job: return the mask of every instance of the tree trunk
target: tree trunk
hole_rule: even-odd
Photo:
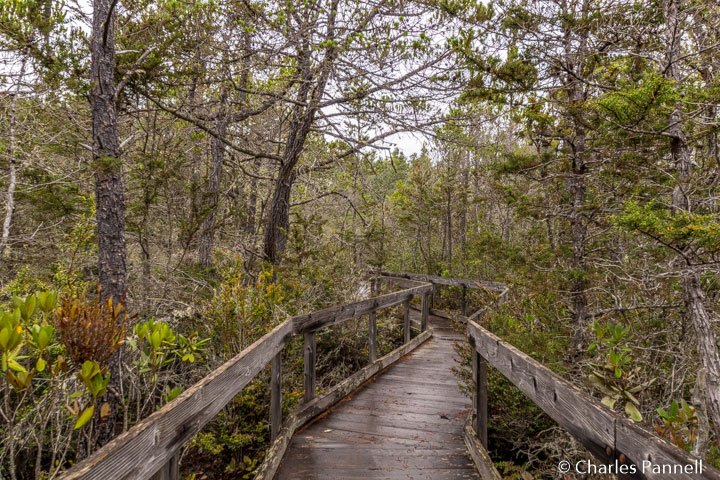
[[[706,307],[705,295],[701,285],[699,273],[689,272],[684,275],[683,286],[687,310],[698,340],[698,352],[703,370],[706,372],[706,395],[704,399],[707,403],[706,409],[713,422],[716,438],[720,438],[720,357],[710,315]]]
[[[264,238],[264,254],[265,260],[273,264],[278,264],[281,260],[286,247],[288,230],[289,230],[290,197],[294,178],[294,170],[295,162],[291,163],[286,163],[281,167],[276,181]]]
[[[93,21],[91,47],[91,66],[92,84],[91,99],[93,134],[93,153],[95,170],[99,281],[103,298],[111,297],[117,302],[124,302],[127,294],[127,275],[125,233],[125,203],[121,161],[119,157],[119,143],[117,125],[115,71],[115,15],[114,8],[117,3],[112,0],[94,0],[93,5]]]
[[[258,199],[258,180],[256,177],[260,171],[260,160],[255,160],[253,163],[253,168],[252,173],[254,176],[250,178],[249,192],[247,202],[247,215],[243,230],[250,236],[254,235],[256,231],[257,203]]]
[[[699,275],[686,256],[682,277],[682,283],[688,317],[697,335],[699,360],[706,374],[707,396],[707,411],[713,423],[716,437],[720,439],[720,356],[710,316],[706,306],[705,297]],[[670,152],[673,165],[676,171],[677,183],[672,193],[673,208],[677,212],[691,212],[692,163],[691,154],[683,124],[682,105],[678,102],[670,115],[668,132],[671,136]],[[681,56],[681,43],[682,29],[680,17],[681,13],[679,0],[665,0],[664,7],[666,18],[667,66],[665,73],[668,79],[677,82],[682,80],[678,63]]]
[[[304,147],[307,137],[314,122],[318,107],[324,93],[337,53],[336,45],[331,41],[335,39],[335,26],[339,0],[332,0],[326,24],[325,38],[328,42],[322,61],[315,70],[311,65],[310,36],[309,25],[304,25],[301,29],[302,34],[299,40],[297,60],[301,80],[291,118],[290,131],[286,143],[274,190],[264,237],[264,245],[263,252],[265,260],[277,265],[281,260],[286,246],[289,227],[290,201],[291,192],[296,173],[295,168]]]
[[[8,247],[10,232],[15,205],[15,192],[17,184],[17,173],[19,161],[18,161],[15,148],[17,113],[17,102],[25,72],[27,59],[23,58],[15,90],[11,96],[10,103],[9,130],[7,144],[7,153],[9,173],[8,186],[6,194],[6,208],[5,217],[3,223],[2,236],[0,239],[0,257],[4,259],[8,257],[9,253],[9,247]]]
[[[212,264],[212,258],[216,225],[216,219],[219,202],[225,152],[225,144],[219,139],[213,136],[211,140],[211,162],[207,185],[206,201],[204,206],[203,219],[198,249],[200,265],[204,268],[209,268]],[[217,122],[216,131],[221,138],[225,136],[228,124],[228,120],[225,114],[225,107],[221,106],[220,117]],[[225,102],[224,97],[221,102]]]
[[[569,73],[563,79],[569,99],[569,118],[572,128],[572,137],[567,139],[571,147],[571,158],[572,164],[568,185],[572,198],[570,213],[571,239],[573,253],[571,262],[572,270],[570,292],[572,307],[573,334],[575,347],[580,350],[585,343],[588,315],[588,302],[586,292],[588,284],[587,275],[585,244],[587,236],[587,225],[584,212],[586,191],[585,178],[587,173],[586,158],[586,150],[587,134],[582,113],[583,103],[585,99],[584,87],[579,78],[583,78],[583,65],[587,60],[587,28],[580,25],[573,27],[566,27],[564,38],[564,57],[565,67]],[[585,0],[580,8],[579,18],[585,18],[589,9],[589,2]]]

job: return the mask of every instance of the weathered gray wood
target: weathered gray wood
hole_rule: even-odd
[[[254,480],[272,480],[282,460],[288,446],[295,432],[302,426],[295,415],[291,414],[286,420],[275,441],[270,446],[266,454],[263,462],[258,468],[255,475]]]
[[[496,368],[545,412],[583,444],[598,460],[610,463],[621,457],[629,464],[635,464],[638,474],[627,476],[631,478],[668,478],[666,474],[641,473],[642,461],[651,458],[654,464],[683,465],[692,464],[696,459],[682,450],[660,439],[646,430],[602,406],[599,401],[583,393],[571,384],[531,358],[497,337],[476,323],[468,321],[468,330],[473,346],[490,364]],[[693,478],[720,479],[720,472],[706,465],[702,476],[679,474],[671,478],[689,479]]]
[[[270,410],[271,442],[276,439],[280,431],[282,424],[282,386],[281,365],[282,353],[280,350],[272,360],[271,367],[270,392],[271,397]]]
[[[625,418],[619,417],[616,426],[615,458],[622,464],[631,464],[641,465],[644,460],[653,465],[693,465],[699,459],[667,442],[660,439],[656,435],[637,424],[632,423]],[[661,478],[666,479],[720,479],[720,472],[716,469],[703,462],[703,474],[692,474],[666,473],[654,474],[646,472],[645,477],[649,479]]]
[[[410,300],[406,300],[403,305],[403,325],[404,339],[404,343],[408,343],[411,339],[410,318]]]
[[[466,446],[482,480],[502,480],[502,477],[497,470],[494,465],[485,446],[480,443],[476,433],[473,429],[469,418],[464,430],[464,438]]]
[[[472,408],[471,401],[462,394],[452,373],[455,363],[453,346],[456,339],[462,339],[449,328],[449,322],[431,317],[430,322],[433,328],[412,339],[411,344],[432,332],[442,332],[366,384],[365,388],[352,390],[352,394],[294,436],[277,475],[276,480],[319,479],[367,480],[411,479],[416,480],[477,479],[477,473],[465,446],[463,432],[466,417]],[[426,397],[438,400],[425,401]],[[442,381],[426,381],[430,378]]]
[[[472,289],[486,289],[499,292],[505,291],[507,287],[504,283],[497,282],[476,280],[452,278],[447,278],[421,274],[390,272],[380,271],[379,275],[399,278],[403,278],[440,285],[453,286],[465,286]]]
[[[399,291],[360,301],[333,307],[303,315],[297,316],[292,319],[295,333],[304,333],[308,331],[315,331],[325,326],[342,323],[342,322],[368,314],[372,311],[393,306],[409,300],[415,296],[420,295],[432,289],[432,285],[428,284],[424,284],[419,286]]]
[[[414,280],[402,277],[387,276],[378,277],[378,280],[381,280],[387,283],[393,284],[399,287],[404,289],[413,288],[427,284],[428,282],[418,280]]]
[[[453,315],[449,312],[442,310],[434,309],[430,308],[430,314],[434,316],[440,317],[446,319],[452,319]]]
[[[482,308],[478,309],[478,310],[468,317],[464,319],[465,322],[470,321],[474,322],[478,322],[485,314],[488,310],[487,306]]]
[[[467,311],[467,285],[462,285],[461,309],[462,315],[466,317],[468,316]]]
[[[148,479],[172,458],[180,448],[209,422],[225,405],[253,379],[281,349],[292,334],[292,322],[286,321],[247,348],[184,392],[176,399],[138,423],[135,427],[115,438],[92,456],[71,468],[60,478],[67,479],[94,479],[103,480],[114,479],[141,480]]]
[[[412,339],[412,340],[377,360],[375,363],[368,365],[350,377],[339,383],[324,395],[301,407],[296,414],[301,421],[306,422],[319,415],[351,393],[368,380],[400,359],[400,358],[409,353],[429,339],[432,335],[431,331],[426,331]]]
[[[586,406],[585,399],[576,388],[524,354],[473,322],[468,322],[468,331],[475,349],[492,365],[496,368],[551,417],[580,441],[594,455],[600,460],[611,460],[605,450],[614,444],[614,419],[610,412],[594,403]]]
[[[168,462],[164,465],[151,477],[151,480],[180,480],[179,469],[179,454],[175,454],[174,456],[170,458]]]
[[[304,334],[304,401],[307,402],[311,401],[315,397],[316,383],[316,340],[314,332],[309,332]]]
[[[369,317],[368,338],[369,360],[370,363],[374,363],[377,359],[377,321],[375,312],[370,312]]]
[[[268,452],[263,463],[256,473],[255,480],[272,480],[282,460],[289,443],[295,432],[357,389],[369,380],[427,341],[432,335],[429,330],[413,339],[410,343],[405,344],[379,359],[374,363],[365,367],[335,386],[323,396],[316,398],[304,405],[294,414],[287,419],[280,433]]]
[[[429,304],[430,300],[429,297],[429,293],[426,292],[422,297],[421,310],[421,317],[420,330],[424,332],[427,328],[428,321],[429,315]]]
[[[478,353],[474,351],[472,367],[475,386],[474,399],[474,417],[475,421],[473,426],[480,442],[485,449],[488,449],[487,429],[488,427],[488,402],[487,379],[487,361]]]

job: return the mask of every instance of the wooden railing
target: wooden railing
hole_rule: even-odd
[[[401,278],[373,278],[373,283],[387,281],[401,286],[402,290],[290,318],[184,392],[180,396],[114,439],[93,455],[66,472],[61,479],[81,479],[174,480],[178,478],[178,458],[181,448],[210,421],[270,363],[271,367],[270,391],[271,395],[270,419],[272,447],[256,478],[271,478],[294,431],[341,399],[366,380],[429,338],[430,334],[426,330],[432,284]],[[316,398],[316,359],[315,334],[321,329],[365,315],[369,317],[368,337],[370,364],[332,389],[320,398]],[[304,403],[298,411],[283,423],[281,408],[282,383],[281,374],[282,351],[287,342],[297,334],[304,337]],[[378,359],[376,311],[403,303],[403,328],[405,344],[384,357]],[[415,297],[422,298],[420,334],[411,339],[410,302]]]
[[[462,320],[471,319],[475,320],[484,314],[489,307],[485,307],[481,308],[468,317],[468,309],[469,305],[467,295],[469,289],[491,291],[498,295],[498,303],[504,302],[509,290],[508,286],[504,283],[489,281],[454,278],[450,278],[421,274],[389,272],[381,271],[378,275],[396,278],[405,278],[414,281],[430,283],[433,285],[433,290],[430,303],[432,308],[435,304],[435,296],[437,295],[439,288],[444,286],[457,287],[461,288],[461,305],[460,310],[463,316]]]
[[[466,321],[468,340],[473,349],[472,371],[475,388],[473,403],[473,412],[466,428],[466,442],[483,479],[501,480],[490,458],[488,451],[488,403],[494,400],[488,398],[487,381],[488,365],[494,367],[548,415],[583,445],[597,460],[596,465],[612,465],[622,478],[653,479],[707,479],[720,480],[720,471],[703,464],[702,473],[696,473],[698,459],[628,419],[606,408],[595,398],[583,392],[538,362],[488,331],[477,323],[489,307],[482,307],[468,317],[466,310],[460,318]],[[489,289],[499,293],[498,303],[505,301],[508,288],[503,284],[492,282],[478,282],[411,274],[393,274],[408,279],[426,281],[438,285],[460,286],[466,288]],[[668,474],[667,470],[659,472],[652,467],[688,466],[686,472]],[[566,472],[574,479],[574,465],[570,465],[572,471]]]

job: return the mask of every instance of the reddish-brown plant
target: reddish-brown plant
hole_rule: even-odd
[[[124,344],[130,317],[121,303],[114,304],[111,298],[104,300],[88,298],[85,294],[75,297],[67,296],[62,299],[61,306],[55,311],[55,323],[61,342],[65,347],[69,357],[78,365],[87,360],[93,360],[104,366],[108,366],[116,353]]]

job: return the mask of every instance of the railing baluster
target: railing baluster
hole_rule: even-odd
[[[377,359],[377,328],[376,311],[369,312],[369,328],[368,332],[369,352],[369,359],[370,363],[374,363]]]
[[[466,317],[468,316],[467,309],[467,287],[466,285],[462,285],[462,306],[461,304],[462,315]]]
[[[428,293],[424,293],[422,297],[421,312],[421,331],[424,332],[427,328],[428,321],[429,315],[429,311],[430,305],[429,307],[430,299]]]
[[[280,431],[282,422],[282,391],[281,368],[281,364],[282,350],[273,358],[271,365],[271,383],[270,387],[271,393],[270,418],[271,430],[271,441],[274,441],[277,437]]]
[[[307,402],[311,401],[315,397],[316,383],[316,341],[315,332],[304,333],[304,401]]]
[[[404,313],[403,311],[404,337],[404,341],[405,343],[409,342],[411,338],[410,321],[410,298],[403,303],[403,307]]]
[[[488,422],[488,402],[487,379],[487,362],[473,347],[473,374],[475,386],[474,404],[475,414],[475,430],[479,440],[483,447],[488,448],[487,430]]]
[[[151,480],[179,480],[179,454],[177,453],[171,457],[166,464],[151,477]]]

